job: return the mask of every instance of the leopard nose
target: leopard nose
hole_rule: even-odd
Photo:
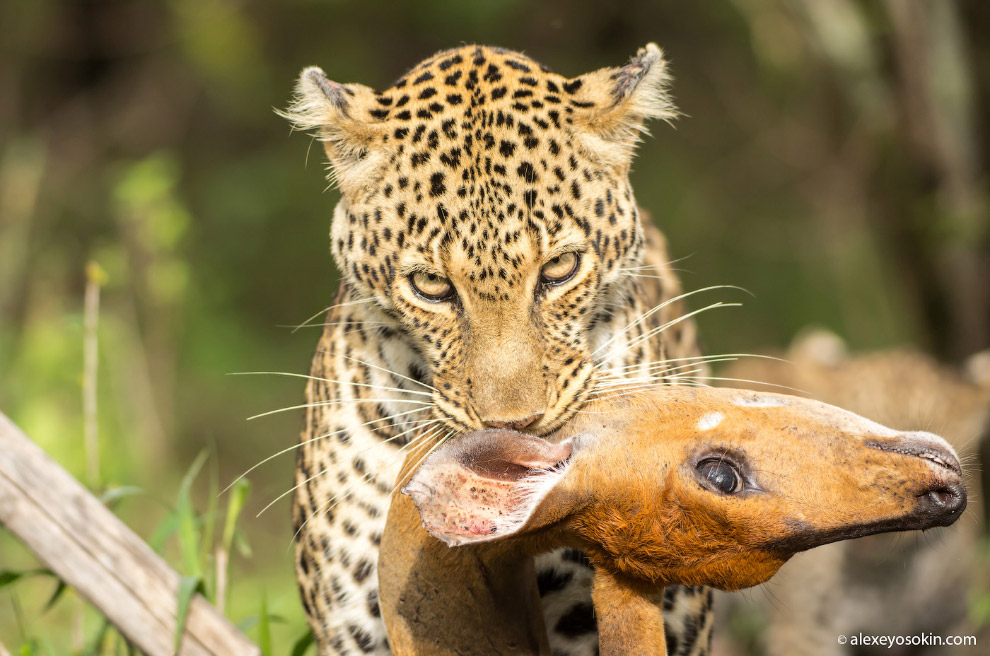
[[[519,419],[486,419],[482,421],[489,427],[520,431],[537,422],[543,417],[543,413],[538,413]]]

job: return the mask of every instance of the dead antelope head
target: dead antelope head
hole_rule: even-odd
[[[492,430],[466,434],[437,448],[414,473],[402,492],[410,496],[429,534],[458,549],[432,548],[431,554],[472,553],[459,566],[455,557],[437,571],[430,589],[443,591],[443,605],[469,607],[479,599],[477,589],[461,602],[446,594],[472,581],[479,587],[501,575],[491,573],[497,565],[565,546],[583,548],[596,568],[596,605],[604,653],[622,653],[606,646],[606,622],[642,618],[642,608],[632,615],[613,612],[602,603],[624,603],[673,583],[706,585],[730,591],[764,582],[794,553],[830,542],[882,532],[929,528],[953,523],[967,505],[958,458],[942,438],[926,433],[899,433],[835,407],[797,397],[732,390],[667,387],[632,396],[593,403],[547,440],[508,431]],[[414,513],[402,520],[402,504],[393,504],[380,559],[383,606],[390,633],[405,611],[388,607],[400,595],[409,611],[419,584],[403,585],[402,569],[387,562],[404,558],[389,537],[393,523],[418,521]],[[533,596],[512,587],[505,599],[488,591],[493,608]],[[408,551],[413,530],[406,528],[401,548]],[[387,588],[402,592],[390,597]],[[608,574],[607,586],[598,573]]]

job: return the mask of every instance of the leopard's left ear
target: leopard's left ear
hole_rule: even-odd
[[[620,68],[605,68],[573,78],[563,85],[575,130],[586,148],[606,163],[622,168],[628,167],[641,136],[646,131],[645,122],[657,118],[670,122],[678,114],[668,91],[670,77],[662,51],[655,43],[649,43],[638,51],[628,64]]]

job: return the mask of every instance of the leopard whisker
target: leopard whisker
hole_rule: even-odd
[[[334,308],[360,304],[369,302],[374,300],[373,298],[369,297],[364,299],[358,299],[353,301],[349,301],[329,306],[317,312],[300,324],[294,327],[293,332],[303,327],[309,326],[311,321],[316,318]]]
[[[620,270],[634,270],[655,269],[661,266],[665,266],[679,263],[689,259],[694,256],[690,254],[675,259],[666,261],[661,264],[646,264],[634,267],[620,267]]]
[[[763,382],[764,381],[727,377],[705,376],[698,376],[698,380],[709,380],[718,381],[737,382],[761,385],[772,387],[798,393],[811,397],[813,395],[806,390],[779,384]],[[673,376],[670,378],[678,378],[678,376]]]
[[[424,387],[433,391],[438,391],[437,388],[425,383],[386,368],[372,364],[350,356],[344,355],[344,358],[381,371],[393,375]]]
[[[419,391],[381,385],[336,380],[309,375],[288,372],[266,371],[256,371],[252,372],[235,372],[228,375],[275,375],[300,378],[325,382],[343,385],[350,385],[396,392],[426,396],[433,396],[430,392]]]
[[[669,277],[665,277],[663,276],[646,274],[634,273],[626,273],[622,275],[629,277],[640,278],[662,280],[669,280]]]
[[[303,404],[281,408],[252,416],[247,418],[248,421],[279,413],[313,407],[320,407],[345,404],[346,403],[400,403],[415,404],[425,406],[431,406],[435,405],[431,402],[390,398],[384,399],[343,399]]]
[[[664,377],[671,373],[677,372],[683,369],[694,367],[702,367],[709,364],[724,362],[734,362],[739,358],[729,357],[727,358],[716,358],[698,362],[688,363],[677,366],[644,368],[644,372],[638,376],[622,376],[606,373],[599,376],[600,383],[607,384],[615,383],[636,378],[648,378],[652,379]],[[699,368],[694,370],[700,373],[704,370]]]
[[[239,481],[256,469],[275,458],[298,448],[333,436],[351,430],[347,428],[343,428],[332,432],[322,434],[309,439],[298,442],[265,458],[245,471],[236,478],[225,488],[218,495],[219,497],[225,493]],[[382,422],[387,422],[406,415],[423,412],[425,408],[416,408],[416,409],[394,414],[386,417],[383,417],[359,424],[358,427],[363,427]]]
[[[451,430],[444,437],[436,441],[436,443],[428,449],[424,455],[419,458],[413,466],[407,468],[404,476],[399,479],[393,488],[393,495],[396,489],[400,489],[409,479],[422,464],[436,449],[453,436],[459,432],[455,430]],[[417,438],[418,443],[424,441],[422,438]]]
[[[742,288],[731,285],[715,285],[683,293],[667,300],[655,306],[641,315],[601,345],[591,354],[592,358],[613,343],[617,339],[633,328],[638,325],[657,312],[673,303],[697,294],[717,289],[739,289],[745,292]]]
[[[282,499],[292,493],[300,487],[320,477],[329,471],[329,467],[302,481],[278,496],[258,512],[256,517],[258,517]],[[414,428],[389,438],[383,440],[379,443],[387,443],[397,439],[403,435],[414,430],[418,430],[424,426],[443,421],[442,419],[434,419]],[[359,483],[365,481],[373,474],[370,471],[355,482]],[[378,446],[377,444],[368,449],[364,449],[353,455],[361,455],[369,450]]]
[[[669,381],[680,378],[686,378],[702,374],[703,370],[699,368],[673,375],[666,375],[654,377],[636,377],[627,379],[624,381],[613,381],[600,385],[596,385],[593,391],[608,391],[633,385],[655,385],[670,384]]]
[[[612,389],[598,391],[594,397],[595,400],[606,400],[616,398],[628,392],[635,392],[653,389],[659,387],[675,385],[680,385],[680,382],[660,381],[652,381],[652,382],[636,384],[625,387],[619,387]]]
[[[625,390],[620,393],[611,393],[600,396],[597,400],[612,400],[635,394],[637,394],[644,389],[633,389],[631,390]],[[676,385],[682,386],[705,387],[710,387],[710,386],[702,383],[688,382],[680,382]],[[658,383],[658,385],[670,385],[670,383]],[[653,385],[646,389],[654,388],[657,385]],[[589,411],[589,413],[597,413],[594,411]]]
[[[761,354],[741,353],[728,353],[724,354],[716,354],[696,356],[687,356],[662,360],[653,361],[648,363],[637,363],[611,369],[609,371],[621,371],[646,366],[652,367],[658,365],[664,365],[669,363],[680,362],[691,360],[697,360],[704,363],[713,358],[757,358],[773,360],[790,364],[790,360],[783,358]]]
[[[294,325],[276,324],[276,328],[291,328],[293,332],[301,328],[324,327],[343,325],[367,326],[372,325],[389,325],[388,322],[356,320],[342,320],[344,321],[315,323],[310,323]]]
[[[342,501],[350,496],[354,484],[369,480],[373,473],[369,472],[359,479],[352,481],[342,493],[336,494],[323,504],[316,511],[306,518],[295,532],[290,542],[289,548],[294,544],[299,534],[312,518],[319,514],[324,513],[334,508]],[[417,441],[412,441],[400,448],[396,452],[396,457],[412,445]],[[427,431],[427,435],[433,433],[438,427],[435,426]],[[324,474],[331,468],[325,468],[320,474]],[[439,427],[441,431],[443,427]]]
[[[720,301],[703,308],[686,313],[668,322],[649,331],[640,337],[630,342],[626,348],[631,349],[648,340],[656,335],[685,320],[709,310],[726,307],[739,307],[742,303],[725,303]]]

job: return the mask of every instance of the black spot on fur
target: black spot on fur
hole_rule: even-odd
[[[438,171],[430,176],[430,196],[435,198],[447,191],[447,187],[443,182],[443,174]]]
[[[367,559],[362,559],[355,568],[353,575],[356,582],[360,584],[366,580],[371,573],[372,569],[372,563]]]
[[[368,593],[367,605],[369,613],[372,617],[380,617],[381,615],[378,593],[378,590],[373,590]]]
[[[576,78],[576,79],[563,83],[563,88],[567,93],[572,94],[576,93],[580,89],[583,84],[582,80],[580,78]]]
[[[572,638],[591,633],[597,632],[597,625],[594,613],[594,607],[589,603],[580,603],[571,608],[567,613],[560,618],[555,627],[556,632],[568,637]]]
[[[348,625],[348,631],[363,653],[370,653],[374,651],[376,645],[372,636],[356,625]]]
[[[442,61],[438,64],[438,68],[442,71],[446,71],[451,67],[462,62],[463,58],[459,54],[449,58]]]
[[[543,597],[550,593],[556,592],[565,588],[573,580],[573,573],[569,571],[561,572],[552,569],[549,569],[538,572],[537,583],[540,597]]]

